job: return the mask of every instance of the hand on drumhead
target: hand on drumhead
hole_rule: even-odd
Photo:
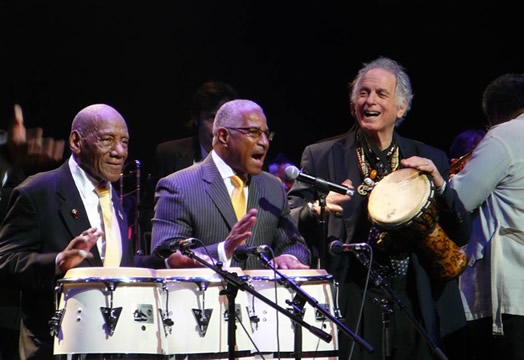
[[[69,242],[66,248],[58,254],[57,261],[57,265],[60,271],[64,273],[68,270],[77,266],[86,258],[92,258],[93,254],[90,252],[91,248],[95,245],[99,237],[103,235],[103,232],[94,228],[89,228]]]
[[[256,222],[257,209],[252,208],[248,211],[233,227],[224,242],[224,247],[228,260],[232,257],[234,250],[239,246],[245,244],[245,242],[252,234],[251,230]]]
[[[432,160],[425,158],[417,156],[413,156],[406,159],[401,159],[401,166],[408,168],[412,168],[429,173],[432,177],[436,188],[440,188],[444,184],[445,180],[441,175]]]
[[[274,262],[272,259],[273,264],[279,269],[309,269],[309,266],[307,265],[302,264],[295,256],[287,254],[283,254],[279,256],[277,256],[274,260]]]

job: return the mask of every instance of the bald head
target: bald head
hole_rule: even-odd
[[[103,121],[105,119],[119,119],[125,123],[125,121],[121,114],[115,109],[109,105],[103,104],[95,104],[88,106],[79,111],[73,120],[71,131],[75,130],[81,132],[79,133],[84,134],[93,126],[99,121]]]
[[[76,161],[79,166],[97,181],[104,182],[113,182],[118,180],[128,154],[129,135],[127,125],[124,119],[120,113],[109,105],[101,104],[95,104],[82,109],[73,119],[69,142],[71,150]]]

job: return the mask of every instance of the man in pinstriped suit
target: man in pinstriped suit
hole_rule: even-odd
[[[200,239],[205,245],[207,251],[198,250],[220,260],[225,264],[249,269],[262,267],[256,258],[251,257],[244,263],[238,263],[232,256],[235,249],[244,244],[250,246],[269,245],[275,250],[275,264],[281,269],[297,269],[308,268],[310,253],[303,239],[290,220],[286,194],[279,179],[261,169],[273,135],[268,129],[265,115],[260,106],[250,100],[234,100],[224,104],[217,113],[213,127],[213,150],[202,162],[162,178],[157,184],[155,198],[156,202],[152,233],[152,253],[164,253],[172,240],[194,237]],[[231,177],[235,175],[239,176],[245,183],[243,190],[247,203],[246,214],[237,221],[231,198],[234,188]],[[167,258],[167,267],[191,267],[197,264],[177,251]]]

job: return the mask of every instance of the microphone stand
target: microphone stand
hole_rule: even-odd
[[[282,279],[279,281],[284,287],[292,289],[296,293],[294,299],[289,303],[293,308],[295,313],[296,312],[304,313],[303,306],[306,302],[309,304],[322,314],[337,326],[340,330],[362,346],[369,352],[373,352],[374,348],[358,335],[352,331],[343,323],[323,307],[319,305],[318,301],[305,292],[301,287],[297,285],[295,281],[286,276],[277,270],[271,263],[265,254],[261,253],[258,256],[264,266],[273,271]],[[298,352],[301,352],[301,342],[298,344],[295,342],[295,351],[298,359],[300,359]],[[301,340],[301,332],[300,335],[295,337],[295,341],[299,339]]]
[[[374,283],[378,286],[393,300],[416,329],[422,336],[435,354],[437,355],[439,360],[448,360],[448,359],[441,349],[437,346],[424,329],[409,311],[403,301],[396,295],[389,282],[371,268],[370,275]],[[383,332],[387,333],[389,326],[389,309],[383,307]],[[360,251],[355,253],[357,258],[365,267],[372,266],[369,261],[369,257]],[[389,344],[383,344],[385,350],[389,352]]]
[[[319,256],[319,260],[317,266],[326,269],[326,255],[327,233],[327,225],[326,202],[326,198],[327,192],[326,194],[323,189],[322,191],[317,191],[318,196],[319,200],[320,213],[320,217],[319,221],[321,234],[320,237]],[[329,192],[329,189],[326,190]]]
[[[332,340],[332,336],[321,329],[315,327],[305,322],[302,318],[297,316],[276,304],[255,290],[248,284],[238,277],[237,273],[232,273],[222,269],[222,263],[220,262],[216,265],[209,263],[198,256],[190,249],[186,247],[181,247],[180,250],[183,254],[205,266],[211,269],[221,276],[226,281],[227,286],[223,293],[227,295],[229,316],[228,317],[228,360],[234,359],[236,341],[235,326],[235,300],[238,290],[246,291],[267,304],[276,310],[288,317],[294,322],[309,330],[313,334],[328,343]]]

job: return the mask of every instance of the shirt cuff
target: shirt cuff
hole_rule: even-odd
[[[220,242],[217,247],[218,257],[219,255],[219,261],[221,261],[222,262],[224,266],[229,267],[231,263],[231,257],[229,260],[226,255],[225,246],[224,242]]]
[[[447,182],[445,181],[442,186],[439,187],[436,191],[437,195],[441,195],[444,194],[445,191],[447,186]]]

